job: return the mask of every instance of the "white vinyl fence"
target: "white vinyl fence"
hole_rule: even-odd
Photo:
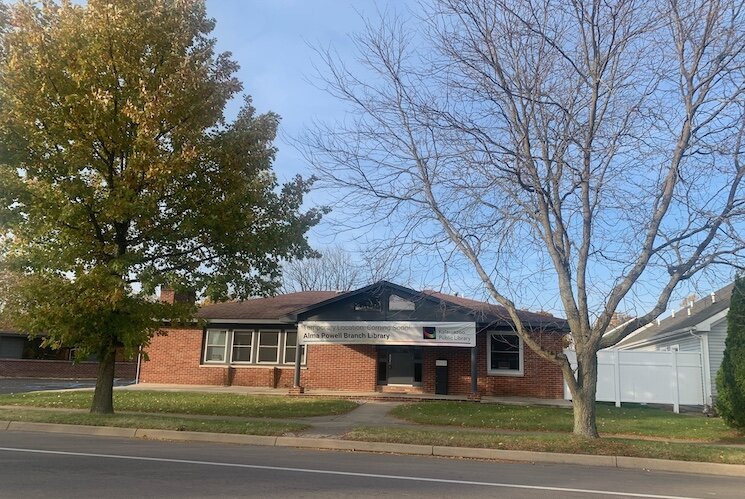
[[[623,402],[672,404],[675,412],[679,412],[679,405],[704,405],[704,379],[700,352],[651,352],[608,350],[598,352],[598,380],[596,396],[597,400],[613,402],[618,406]],[[564,350],[573,366],[576,368],[576,353],[571,350]],[[567,400],[572,398],[565,382],[564,393]]]

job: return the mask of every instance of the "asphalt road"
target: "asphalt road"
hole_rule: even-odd
[[[350,497],[474,498],[479,497],[534,498],[653,497],[742,498],[745,479],[625,470],[585,466],[537,465],[376,454],[315,451],[283,448],[146,441],[127,439],[5,431],[0,433],[0,498],[53,497],[57,498],[104,497],[108,499],[139,497],[310,497],[327,498]]]
[[[29,392],[34,391],[56,390],[78,388],[91,388],[95,386],[95,380],[84,379],[80,380],[54,379],[32,378],[0,378],[0,394]],[[122,386],[131,384],[134,380],[119,379],[115,379],[115,386]]]

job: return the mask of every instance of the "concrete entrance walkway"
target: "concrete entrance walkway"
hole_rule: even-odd
[[[303,418],[302,421],[313,426],[308,430],[303,432],[303,436],[322,438],[338,438],[351,431],[354,427],[364,425],[404,425],[404,422],[388,415],[391,410],[403,402],[387,402],[370,400],[372,401],[360,401],[360,405],[348,413],[334,416],[313,417]]]

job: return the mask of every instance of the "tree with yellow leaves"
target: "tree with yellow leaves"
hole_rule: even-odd
[[[278,116],[272,113],[257,115],[249,98],[234,122],[225,122],[222,109],[243,88],[235,76],[237,65],[227,53],[215,54],[214,22],[207,17],[203,0],[89,0],[87,4],[22,2],[3,8],[0,48],[0,263],[15,276],[4,300],[3,314],[19,329],[77,349],[80,356],[97,355],[100,365],[91,412],[113,412],[112,391],[116,349],[134,354],[158,331],[164,319],[189,319],[194,307],[158,303],[149,298],[160,284],[197,291],[214,300],[270,293],[278,286],[279,262],[312,254],[304,233],[321,218],[322,210],[300,211],[300,204],[311,183],[299,177],[280,187],[272,170]]]

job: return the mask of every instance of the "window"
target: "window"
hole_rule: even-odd
[[[356,311],[371,312],[375,311],[378,312],[382,311],[381,303],[379,298],[375,297],[367,297],[359,300],[354,303],[353,308]]]
[[[0,339],[0,358],[21,359],[24,357],[24,348],[28,340],[22,337],[1,336]]]
[[[279,363],[279,341],[280,333],[276,331],[259,331],[259,340],[257,356],[257,363]]]
[[[242,366],[261,364],[294,365],[297,339],[297,331],[271,330],[206,330],[204,343],[203,364],[228,364]],[[306,364],[306,347],[301,345],[301,363]]]
[[[231,362],[249,363],[252,359],[253,336],[253,332],[249,331],[235,331],[233,334],[232,353]]]
[[[488,360],[488,370],[489,374],[498,375],[523,375],[523,344],[522,340],[517,334],[508,332],[499,332],[497,333],[490,333],[489,337]]]
[[[222,363],[226,361],[226,353],[228,332],[224,330],[210,330],[207,332],[205,352],[205,362],[218,362]]]
[[[288,331],[285,335],[284,360],[284,364],[295,364],[295,357],[297,341],[297,333]],[[305,364],[305,345],[301,345],[301,364]]]
[[[389,305],[388,309],[391,311],[412,311],[416,310],[416,305],[413,301],[407,300],[395,294],[391,294],[389,298]]]

